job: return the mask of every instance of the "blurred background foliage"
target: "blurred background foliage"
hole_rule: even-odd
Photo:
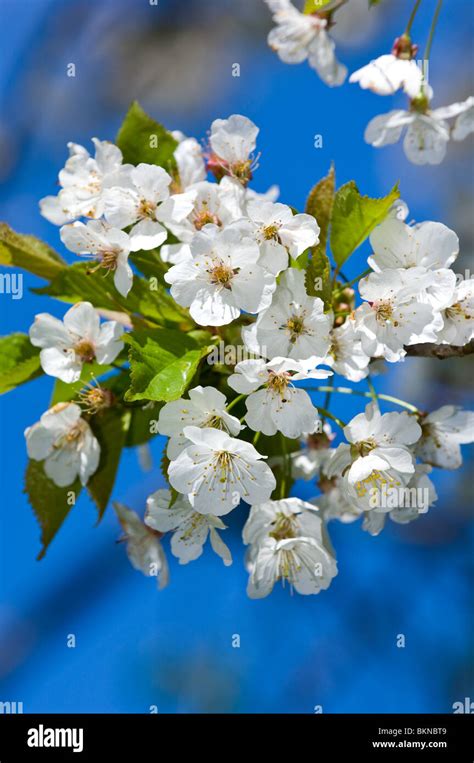
[[[122,546],[114,544],[120,530],[111,509],[97,529],[93,507],[82,497],[42,562],[35,562],[39,532],[22,490],[25,456],[23,432],[48,405],[52,383],[45,377],[1,399],[0,630],[0,700],[23,701],[25,712],[148,712],[151,705],[161,712],[313,712],[318,705],[326,712],[450,712],[454,702],[474,695],[472,660],[473,525],[472,520],[472,452],[465,448],[465,464],[459,472],[434,474],[440,500],[427,516],[408,526],[389,524],[381,536],[371,539],[357,524],[329,526],[341,569],[330,590],[314,598],[298,597],[278,588],[267,601],[248,601],[240,535],[246,510],[233,511],[226,536],[234,555],[234,565],[226,570],[211,552],[185,568],[171,560],[171,585],[163,592],[130,568]],[[415,167],[407,162],[399,145],[378,151],[363,144],[363,130],[370,117],[405,103],[403,95],[383,99],[348,84],[331,90],[305,65],[285,66],[265,44],[272,18],[262,0],[158,0],[157,6],[137,0],[0,0],[4,47],[0,72],[0,217],[22,232],[34,233],[59,249],[58,231],[38,215],[37,199],[55,191],[56,174],[65,161],[67,140],[88,144],[91,136],[112,139],[132,98],[168,127],[204,138],[212,119],[242,112],[260,125],[259,149],[262,153],[254,187],[260,191],[277,182],[282,200],[301,209],[308,191],[335,160],[338,184],[354,178],[364,194],[383,195],[398,180],[412,218],[441,220],[460,235],[461,253],[454,270],[473,269],[473,185],[472,138],[449,146],[447,160],[439,167]],[[473,6],[470,0],[449,0],[442,13],[429,70],[437,106],[464,99],[473,92],[472,46]],[[405,0],[384,0],[369,13],[366,0],[351,0],[338,14],[334,31],[340,58],[352,71],[390,48],[394,37],[403,31],[412,3]],[[376,380],[377,386],[429,410],[448,402],[468,406],[474,370],[472,360],[432,361],[412,358]],[[142,473],[136,451],[125,453],[114,495],[142,513],[146,496],[161,484],[158,467],[163,441],[158,437],[152,446],[153,470]],[[2,294],[2,334],[29,328],[35,314],[46,310],[62,316],[64,308],[27,292],[41,282],[26,274],[24,299],[15,301]],[[435,1],[424,0],[412,33],[423,49]],[[333,396],[334,409],[346,420],[360,411],[360,400]],[[357,251],[345,269],[349,278],[364,270],[368,244]],[[309,499],[316,490],[303,483],[294,492]],[[323,135],[323,149],[314,149],[314,135]],[[405,634],[406,648],[396,648],[397,634]],[[240,63],[241,77],[232,77],[232,63]],[[69,63],[76,65],[76,77],[65,76]],[[69,633],[76,636],[76,648],[66,647]],[[240,634],[240,648],[232,648],[232,634]]]

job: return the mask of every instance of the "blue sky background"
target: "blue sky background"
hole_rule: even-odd
[[[111,509],[97,529],[93,506],[82,496],[41,563],[36,561],[40,534],[22,489],[26,461],[23,432],[47,407],[53,382],[44,377],[0,398],[0,471],[2,502],[0,517],[0,700],[23,701],[25,712],[148,712],[152,704],[161,712],[314,712],[315,705],[327,712],[450,712],[453,703],[473,695],[472,642],[473,525],[469,513],[471,490],[469,448],[465,448],[466,462],[461,471],[434,475],[440,499],[429,515],[406,527],[391,525],[376,539],[362,532],[359,524],[329,526],[339,563],[339,574],[328,591],[316,597],[299,597],[279,588],[266,601],[248,601],[240,533],[246,511],[233,512],[226,535],[235,563],[228,569],[210,552],[184,568],[171,558],[171,586],[162,592],[129,566],[123,547],[115,544],[120,528]],[[91,136],[113,139],[130,100],[138,97],[149,112],[167,126],[204,139],[212,119],[242,112],[259,124],[260,165],[253,186],[260,191],[277,182],[282,200],[302,209],[307,192],[335,160],[338,185],[355,178],[362,193],[384,195],[398,179],[412,218],[440,220],[459,233],[462,253],[456,272],[472,267],[472,138],[448,148],[447,160],[439,167],[414,167],[407,162],[399,145],[377,151],[363,143],[363,130],[370,117],[404,104],[404,95],[383,99],[349,84],[331,90],[305,65],[283,65],[265,43],[271,17],[263,2],[159,0],[157,8],[142,0],[85,1],[29,0],[0,0],[3,37],[9,41],[0,70],[0,218],[19,231],[38,235],[64,254],[56,228],[40,217],[37,204],[40,197],[55,192],[57,171],[63,166],[69,139],[89,146]],[[472,93],[472,4],[467,0],[449,0],[442,13],[429,70],[437,106],[463,99]],[[472,362],[455,360],[447,364],[410,359],[376,382],[379,390],[390,391],[429,411],[447,402],[468,406]],[[394,37],[402,31],[412,3],[386,0],[368,14],[365,0],[350,0],[337,28],[339,57],[352,71],[390,48]],[[65,307],[27,292],[42,282],[26,273],[23,300],[1,295],[2,334],[28,329],[36,313],[47,310],[61,317]],[[142,513],[146,496],[161,485],[159,470],[140,472],[136,451],[126,451],[113,495]],[[414,39],[424,45],[435,1],[423,0],[413,31]],[[332,403],[339,416],[347,420],[361,409],[360,401],[341,396]],[[369,248],[365,244],[344,268],[348,278],[365,269]],[[162,444],[160,437],[152,445],[153,460],[158,466]],[[297,486],[298,495],[310,498],[315,490],[306,484]],[[66,648],[67,634],[76,634],[76,649]],[[76,64],[76,78],[66,78],[66,65]],[[406,648],[396,648],[397,634],[405,634]],[[323,149],[314,148],[314,135],[323,135]],[[231,67],[239,62],[241,78],[232,78]],[[240,634],[240,648],[232,648],[232,635]]]

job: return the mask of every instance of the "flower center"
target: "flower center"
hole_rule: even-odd
[[[393,309],[392,303],[389,300],[373,302],[373,308],[376,314],[376,319],[380,324],[392,323]],[[393,321],[393,325],[397,326],[399,322]]]
[[[267,226],[262,229],[262,233],[265,240],[273,240],[277,241],[278,237],[279,225],[275,223],[274,224]]]
[[[369,438],[368,440],[364,441],[357,442],[356,444],[351,445],[351,455],[353,458],[364,457],[368,455],[373,449],[377,447],[377,444],[373,438]]]
[[[274,523],[272,523],[273,530],[268,535],[278,541],[296,537],[295,524],[297,519],[293,516],[289,517],[279,512]]]
[[[383,490],[383,485],[389,485],[392,487],[400,486],[401,483],[387,473],[374,470],[367,478],[355,483],[355,487],[358,497],[364,497],[368,491],[375,489],[379,491]]]
[[[233,270],[230,266],[221,261],[213,266],[209,271],[210,279],[211,283],[215,284],[224,288],[230,289],[232,280],[237,271]]]
[[[279,374],[269,370],[269,374],[267,383],[267,387],[271,390],[275,392],[282,397],[286,394],[287,388],[290,381],[290,377],[289,373],[285,372],[279,373]]]
[[[53,447],[58,450],[64,448],[79,447],[84,433],[84,422],[79,421],[64,434],[59,437],[54,444]]]
[[[91,342],[85,339],[83,339],[76,343],[73,348],[75,353],[80,359],[82,362],[89,363],[93,362],[95,358],[95,349]]]
[[[116,270],[117,266],[118,251],[114,249],[109,250],[105,250],[100,253],[100,266],[104,268],[108,271],[112,271]]]
[[[150,218],[154,219],[156,210],[156,205],[155,203],[145,199],[141,199],[138,210],[140,217],[145,218]]]
[[[194,221],[194,226],[198,231],[202,229],[205,225],[210,224],[214,224],[217,226],[222,227],[222,223],[218,216],[210,211],[207,207],[207,204],[203,204],[202,209],[198,212],[195,213],[193,223]]]
[[[219,480],[222,484],[226,482],[228,473],[231,468],[232,464],[232,454],[226,451],[220,451],[216,453],[215,460],[215,467],[216,471],[220,471],[220,476]]]
[[[303,334],[307,333],[305,326],[303,317],[296,315],[292,315],[288,320],[285,326],[290,335],[290,341],[293,345]]]
[[[250,159],[240,162],[235,162],[231,167],[231,175],[239,180],[243,185],[247,185],[250,180],[251,180],[253,175],[252,170],[252,161]]]
[[[462,304],[458,302],[445,309],[446,318],[454,320],[458,319],[462,317],[467,320],[469,320],[471,316],[465,311]]]

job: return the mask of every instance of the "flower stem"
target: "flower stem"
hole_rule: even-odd
[[[228,413],[240,400],[241,400],[247,396],[244,394],[240,394],[230,402],[226,409]]]
[[[359,280],[373,272],[371,268],[367,268],[366,270],[353,279],[350,280],[343,284],[340,288],[335,291],[335,295],[336,295],[358,282]]]
[[[420,4],[422,0],[416,0],[416,2],[413,8],[406,27],[405,31],[405,35],[409,36],[410,34],[411,29]]]
[[[423,62],[425,67],[425,63],[429,60],[435,31],[437,24],[443,0],[438,0],[438,1],[433,18],[426,47],[425,50]]]
[[[324,408],[318,405],[317,408],[318,412],[322,413],[324,418],[329,418],[333,421],[342,429],[347,425],[343,421]],[[315,391],[326,391],[331,388],[316,388],[311,388]],[[333,391],[339,391],[335,387]]]
[[[252,441],[253,446],[255,447],[260,437],[261,433],[260,431],[256,431]]]
[[[368,398],[372,398],[372,393],[344,387],[336,387],[320,386],[311,388],[305,387],[306,391],[326,392],[330,389],[335,393],[356,395]],[[378,398],[398,405],[414,413],[419,413],[419,410],[413,405],[396,397],[382,393],[378,393]],[[318,406],[319,411],[324,410]]]
[[[284,435],[280,433],[280,437],[281,441],[283,458],[284,460],[282,468],[282,477],[280,485],[280,499],[283,499],[287,497],[286,493],[287,491],[287,477],[290,472],[289,465],[289,458],[287,450],[286,443]]]
[[[366,379],[369,389],[370,393],[375,405],[379,408],[379,404],[378,395],[376,391],[372,381],[370,377],[370,375],[368,375]]]
[[[326,393],[325,396],[324,403],[324,407],[325,409],[329,409],[330,402],[332,391],[334,384],[334,376],[332,376],[329,381],[328,384],[329,388]],[[325,420],[325,416],[323,416],[323,425]]]

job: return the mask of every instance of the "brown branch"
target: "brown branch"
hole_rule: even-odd
[[[440,359],[444,359],[456,357],[462,357],[467,355],[474,354],[474,340],[471,340],[469,343],[463,346],[441,345],[426,343],[416,344],[405,347],[408,356],[415,357],[428,357]]]

